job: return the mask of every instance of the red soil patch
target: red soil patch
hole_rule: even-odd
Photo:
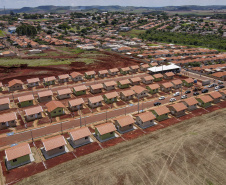
[[[106,105],[103,106],[99,109],[104,110],[111,108],[109,107],[111,106]]]
[[[39,149],[43,147],[43,144],[41,140],[36,140],[38,141],[34,141],[35,144],[38,149],[39,147]]]
[[[200,116],[200,115],[208,113],[205,109],[201,108],[199,108],[190,112],[196,116]]]
[[[37,125],[40,125],[50,123],[50,121],[49,117],[45,116],[47,117],[43,117],[42,119],[39,119]]]
[[[3,134],[10,132],[12,131],[9,129],[3,129],[5,130],[0,130],[0,135]]]
[[[189,119],[193,118],[191,117],[196,117],[192,114],[187,114],[183,116],[178,118],[179,120],[183,121]]]
[[[157,125],[149,127],[143,130],[148,133],[153,132],[162,128],[163,128],[165,127],[159,124],[157,124]]]
[[[159,95],[163,96],[167,94],[168,93],[163,92],[159,92]]]
[[[214,105],[205,109],[208,110],[206,111],[212,112],[217,110],[221,108],[220,107],[216,105]]]
[[[110,69],[115,67],[120,68],[138,64],[141,61],[136,61],[131,59],[112,52],[101,51],[103,52],[100,52],[106,56],[100,56],[96,57],[95,56],[96,62],[87,65],[86,63],[82,62],[75,62],[68,65],[43,66],[41,67],[27,67],[26,65],[22,65],[17,67],[8,67],[0,66],[0,81],[1,81],[5,84],[6,84],[11,80],[16,78],[21,80],[24,81],[29,78],[39,77],[41,79],[45,77],[52,76],[52,75],[57,76],[61,74],[70,73],[74,71],[80,72],[83,73],[90,70],[91,69],[95,71],[98,71],[104,69]],[[74,54],[70,55],[48,56],[32,56],[24,58],[24,60],[29,59],[50,58],[55,59],[72,58],[72,59],[78,56],[77,54]],[[43,74],[40,74],[40,71],[43,71]]]
[[[25,178],[41,172],[45,170],[44,165],[41,163],[35,163],[35,162],[22,166],[18,168],[13,169],[9,171],[6,170],[5,162],[2,162],[3,175],[4,175],[6,179],[6,183],[14,184],[19,181]]]
[[[83,156],[96,151],[100,150],[101,148],[97,142],[93,142],[93,143],[86,145],[80,147],[75,149],[74,152],[74,154],[78,157]]]
[[[177,120],[174,116],[173,118],[170,118],[160,122],[160,124],[164,126],[165,127],[169,127],[167,126],[173,125],[181,121]]]
[[[66,114],[61,116],[60,115],[60,120],[71,118],[72,118],[72,115],[70,114]]]
[[[219,103],[218,102],[218,106],[223,107],[221,108],[226,108],[226,101],[224,101]]]
[[[71,151],[70,153],[68,153],[52,158],[45,161],[46,165],[48,169],[60,164],[71,160],[75,158],[75,157],[72,153]]]
[[[126,140],[130,140],[138,137],[144,135],[144,133],[141,129],[137,129],[126,133],[122,135],[124,139],[125,138]]]
[[[88,108],[84,108],[86,109],[81,110],[82,114],[87,114],[91,113],[90,109]]]
[[[126,103],[122,101],[120,101],[116,102],[117,107],[118,106],[122,106],[127,104]]]
[[[104,142],[102,144],[101,142],[101,146],[104,148],[107,148],[115,145],[124,141],[121,137],[118,137]]]

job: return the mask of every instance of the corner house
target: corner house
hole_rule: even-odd
[[[30,147],[28,143],[22,143],[12,147],[5,150],[5,154],[6,166],[8,170],[24,165],[29,163],[34,160],[31,154],[32,154]]]

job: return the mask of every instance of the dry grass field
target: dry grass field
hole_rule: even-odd
[[[57,184],[80,184],[84,185],[97,184],[130,184],[177,185],[189,185],[206,184],[210,185],[221,184],[226,184],[226,113],[226,109],[222,109],[203,115],[199,117],[195,117],[191,119],[157,131],[130,141],[124,142],[112,147],[110,147],[60,165],[39,174],[35,175],[20,182],[17,184],[46,184],[50,185]]]

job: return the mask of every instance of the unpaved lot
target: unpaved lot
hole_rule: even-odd
[[[117,145],[85,156],[57,166],[51,169],[23,180],[17,184],[84,184],[129,184],[157,184],[175,185],[220,184],[226,184],[226,113],[226,109],[221,109],[216,111],[199,117],[195,117],[191,119],[152,133],[148,135],[129,141],[121,143]]]

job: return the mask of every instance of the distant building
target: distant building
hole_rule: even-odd
[[[8,30],[9,34],[10,32],[11,34],[16,32],[16,27],[12,26],[14,27],[9,27]]]

